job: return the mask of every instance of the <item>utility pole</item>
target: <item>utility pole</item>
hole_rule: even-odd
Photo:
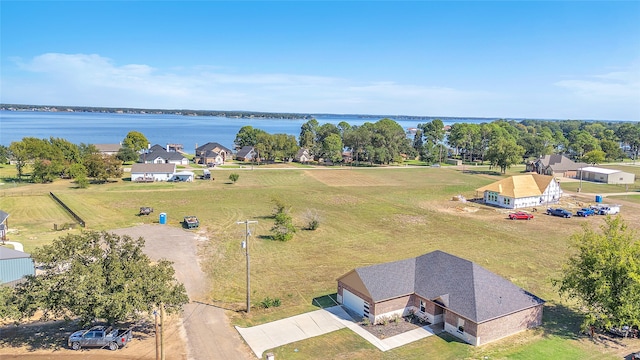
[[[257,224],[259,221],[252,221],[247,220],[243,221],[240,221],[236,224],[245,224],[245,240],[242,244],[242,246],[245,250],[246,262],[246,310],[247,314],[250,313],[250,256],[249,251],[248,238],[250,234],[249,228],[249,224]]]
[[[153,315],[154,313],[155,323],[155,341],[156,345],[155,350],[155,359],[158,360],[159,360],[159,344],[160,338],[159,340],[158,321],[158,311],[156,310],[154,310]]]
[[[163,337],[164,331],[164,322],[165,312],[164,305],[165,304],[161,303],[160,313],[161,323],[160,336],[161,348],[160,346],[161,352],[161,360],[165,360],[164,345],[164,341]]]

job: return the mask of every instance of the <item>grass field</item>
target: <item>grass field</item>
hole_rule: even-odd
[[[122,181],[78,189],[70,182],[61,180],[47,185],[0,184],[0,208],[11,214],[12,239],[23,242],[27,252],[62,234],[53,230],[53,222],[70,222],[71,218],[47,196],[51,190],[85,220],[89,229],[104,230],[156,222],[160,212],[167,212],[169,226],[179,226],[184,215],[198,215],[203,233],[210,240],[201,246],[200,253],[213,286],[208,301],[230,308],[241,308],[245,297],[245,257],[239,243],[244,239],[244,227],[235,223],[247,219],[258,221],[249,240],[252,265],[252,298],[256,304],[266,297],[282,299],[282,307],[254,310],[249,317],[241,312],[230,312],[233,324],[249,326],[316,309],[312,299],[336,292],[336,278],[356,267],[413,257],[438,249],[473,261],[499,274],[548,301],[544,326],[477,349],[445,337],[432,337],[383,354],[351,332],[344,330],[275,349],[277,358],[308,359],[331,358],[359,359],[488,358],[540,359],[552,354],[568,354],[564,358],[596,359],[610,356],[602,347],[576,339],[579,319],[571,309],[564,307],[549,279],[559,275],[568,252],[568,238],[585,224],[602,224],[602,218],[576,219],[567,220],[538,214],[533,221],[506,221],[507,211],[469,202],[452,201],[452,197],[460,194],[469,199],[477,196],[474,190],[503,176],[483,166],[473,166],[463,173],[455,167],[333,168],[241,168],[211,170],[214,181],[140,184]],[[285,243],[269,240],[273,198],[279,198],[291,206],[291,214],[299,230],[293,240]],[[305,214],[310,209],[320,215],[320,227],[314,231],[303,230],[306,224]],[[152,206],[156,212],[147,217],[137,215],[140,206]],[[227,179],[232,170],[241,175],[237,183],[231,184]],[[11,168],[0,168],[0,175],[11,178]],[[513,168],[508,173],[517,174],[521,169]]]

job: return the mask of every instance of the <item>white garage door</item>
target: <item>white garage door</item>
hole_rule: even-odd
[[[361,316],[364,314],[365,305],[365,301],[359,297],[345,289],[343,289],[343,305],[353,311],[357,314]]]

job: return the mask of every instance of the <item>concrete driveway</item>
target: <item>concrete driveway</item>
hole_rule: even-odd
[[[327,308],[248,328],[235,327],[256,356],[261,359],[264,351],[294,342],[321,335],[347,327],[368,341],[382,351],[386,351],[434,335],[434,331],[428,326],[421,327],[386,339],[380,339],[361,327],[341,306]]]

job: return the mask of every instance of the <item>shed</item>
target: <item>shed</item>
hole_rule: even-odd
[[[192,182],[194,179],[194,173],[190,171],[183,171],[175,173],[171,180],[176,181],[181,181]]]
[[[610,184],[633,184],[635,181],[635,174],[624,172],[620,170],[603,168],[595,167],[584,167],[579,172],[578,176],[581,180],[599,182]]]
[[[27,275],[35,275],[35,267],[30,254],[2,246],[0,246],[0,284],[15,283],[20,281]]]

